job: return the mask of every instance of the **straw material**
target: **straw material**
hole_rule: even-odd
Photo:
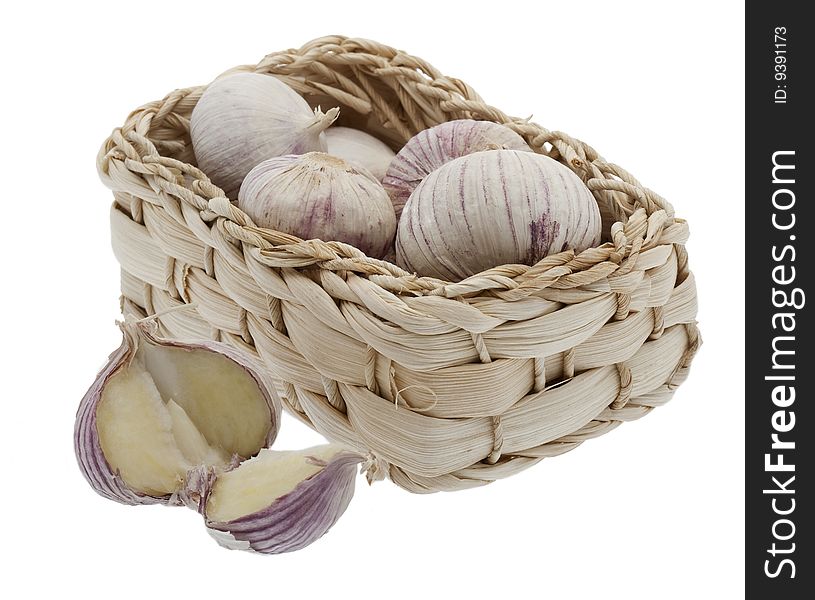
[[[342,242],[303,241],[291,235],[258,228],[196,167],[189,137],[189,117],[205,86],[178,90],[135,111],[106,141],[97,159],[100,176],[116,197],[111,212],[113,249],[122,267],[122,307],[125,314],[140,317],[192,303],[190,310],[170,310],[159,317],[162,335],[189,340],[209,338],[228,342],[265,366],[289,412],[327,437],[367,453],[369,477],[387,477],[412,493],[466,489],[512,475],[548,457],[559,455],[667,402],[684,379],[701,340],[696,325],[696,292],[684,245],[689,235],[686,222],[676,217],[670,204],[584,143],[525,120],[513,118],[488,105],[465,83],[445,76],[420,59],[369,40],[329,37],[265,57],[258,65],[229,71],[255,71],[280,78],[314,105],[341,106],[342,124],[365,128],[397,149],[417,131],[451,119],[472,118],[500,122],[521,134],[535,151],[549,155],[573,170],[592,191],[603,213],[605,243],[598,248],[549,256],[534,266],[502,265],[456,283],[417,277],[386,261],[374,260]]]

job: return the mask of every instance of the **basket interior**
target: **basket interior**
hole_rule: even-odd
[[[224,77],[240,72],[257,72],[276,77],[298,92],[313,107],[331,108],[337,105],[341,110],[337,124],[362,130],[382,140],[396,152],[411,137],[420,131],[446,121],[457,119],[491,120],[506,125],[521,135],[534,151],[554,158],[574,172],[586,183],[591,179],[605,181],[605,186],[589,186],[600,208],[603,223],[603,242],[611,241],[611,226],[616,222],[624,223],[637,208],[663,209],[673,217],[673,208],[655,193],[642,187],[631,175],[615,165],[608,165],[593,148],[560,132],[551,132],[528,120],[511,117],[485,103],[472,88],[460,80],[442,75],[426,62],[391,48],[363,40],[345,40],[324,38],[295,51],[271,54],[256,65],[233,68],[220,75]],[[207,86],[175,91],[162,101],[160,110],[153,115],[144,134],[163,156],[196,166],[189,133],[189,121],[193,108]],[[365,60],[349,60],[349,56],[357,57]]]

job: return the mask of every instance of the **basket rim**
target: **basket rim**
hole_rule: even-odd
[[[242,65],[223,72],[215,79],[239,72],[253,72],[278,77],[295,67],[322,57],[349,54],[375,58],[375,69],[397,66],[428,80],[436,95],[467,112],[467,118],[495,121],[519,133],[537,153],[550,156],[577,174],[600,204],[602,195],[611,203],[615,216],[608,241],[578,253],[568,250],[547,256],[533,265],[517,264],[498,265],[456,282],[415,275],[386,260],[369,257],[353,246],[339,241],[305,240],[290,234],[259,227],[194,165],[162,155],[161,146],[166,140],[151,140],[149,135],[179,107],[192,108],[208,85],[200,85],[172,91],[161,100],[150,102],[131,112],[122,127],[117,127],[104,142],[97,156],[97,170],[104,184],[115,192],[123,190],[121,177],[142,179],[138,183],[148,194],[145,200],[172,207],[169,212],[180,217],[184,204],[198,211],[201,219],[232,241],[243,244],[256,260],[271,267],[305,268],[315,266],[332,271],[350,271],[367,278],[393,293],[413,295],[437,295],[454,298],[485,292],[499,295],[506,300],[520,299],[545,287],[567,289],[591,284],[615,274],[623,274],[634,268],[639,254],[661,244],[684,244],[689,234],[687,223],[676,216],[670,203],[643,185],[622,167],[605,161],[592,147],[559,131],[550,131],[531,121],[509,116],[482,101],[474,90],[456,78],[446,77],[422,59],[371,40],[338,36],[319,37],[296,49],[270,53],[255,65]]]

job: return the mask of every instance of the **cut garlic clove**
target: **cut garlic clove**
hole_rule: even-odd
[[[181,485],[187,470],[191,465],[176,442],[172,419],[150,375],[146,371],[130,368],[111,378],[103,393],[97,408],[97,425],[98,441],[107,462],[115,466],[128,486],[151,496],[158,497],[171,493]]]
[[[145,323],[128,323],[121,326],[125,338],[80,403],[75,429],[75,450],[80,468],[94,490],[106,497],[127,504],[185,504],[203,514],[208,530],[223,546],[273,554],[297,550],[322,537],[344,513],[353,495],[357,467],[364,457],[332,444],[291,452],[273,451],[267,448],[277,433],[281,406],[262,384],[260,378],[231,348],[215,344],[184,344],[157,339]]]
[[[102,496],[126,504],[148,504],[164,502],[163,498],[150,496],[146,491],[135,491],[117,474],[113,472],[100,445],[97,424],[97,409],[107,382],[122,369],[124,363],[133,353],[125,333],[126,340],[119,349],[110,356],[108,363],[99,374],[96,380],[80,403],[76,419],[74,437],[74,449],[80,469],[92,488]]]
[[[211,487],[205,494],[206,498],[201,510],[211,535],[224,547],[273,554],[295,551],[314,542],[327,532],[345,511],[353,496],[357,467],[364,457],[332,444],[296,451],[283,451],[263,450],[254,458],[243,463],[233,470],[217,475]]]
[[[225,468],[236,457],[248,458],[273,441],[278,429],[280,405],[247,361],[231,348],[220,344],[185,344],[161,340],[155,337],[146,323],[128,323],[121,326],[124,337],[121,347],[114,353],[80,403],[75,426],[75,451],[80,469],[95,491],[108,498],[127,504],[178,503],[177,493],[183,489],[189,471],[203,464],[209,467]]]
[[[391,199],[398,219],[413,190],[432,172],[454,159],[477,152],[496,149],[505,149],[527,151],[531,149],[521,136],[506,126],[489,121],[479,121],[468,119],[462,119],[443,123],[420,132],[408,141],[391,162],[382,181],[383,185]]]

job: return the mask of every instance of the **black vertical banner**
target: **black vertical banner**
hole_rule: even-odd
[[[811,303],[815,303],[812,254],[815,238],[813,210],[813,113],[815,109],[812,76],[815,65],[815,30],[805,14],[811,7],[808,2],[760,1],[746,3],[746,511],[746,598],[783,600],[815,597],[815,536],[812,529],[815,435],[813,381],[815,373]]]

